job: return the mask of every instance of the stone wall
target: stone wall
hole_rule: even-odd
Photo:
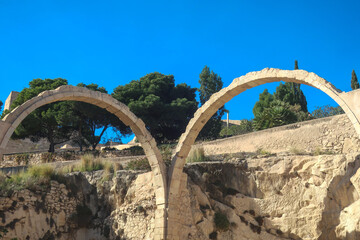
[[[9,230],[4,239],[61,239],[66,240],[70,239],[89,240],[95,239],[99,240],[112,239],[153,239],[156,207],[154,191],[152,185],[152,172],[147,173],[127,171],[118,171],[114,177],[109,180],[103,179],[103,171],[88,173],[73,173],[66,176],[62,183],[51,181],[48,187],[41,189],[29,189],[15,190],[4,195],[0,196],[0,229],[5,228]]]
[[[205,142],[194,145],[193,148],[203,147],[206,155],[211,155],[241,152],[254,152],[260,149],[274,153],[288,151],[313,152],[318,151],[338,153],[347,153],[359,151],[360,142],[355,130],[350,121],[344,114],[336,116],[297,123],[246,134],[213,141]]]
[[[141,149],[132,150],[128,149],[126,149],[119,151],[120,150],[85,151],[84,152],[67,150],[51,153],[48,152],[34,153],[8,154],[3,156],[3,161],[0,161],[0,168],[21,166],[34,165],[45,163],[54,162],[60,162],[67,161],[80,160],[83,155],[88,153],[93,154],[101,158],[114,159],[114,160],[119,159],[122,157],[128,157],[130,161],[130,159],[140,159],[146,157]]]

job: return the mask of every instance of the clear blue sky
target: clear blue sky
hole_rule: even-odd
[[[116,86],[125,84],[155,70],[165,74],[174,74],[177,83],[185,82],[193,87],[198,87],[199,74],[204,66],[208,66],[222,77],[225,86],[229,85],[233,79],[252,71],[260,70],[266,67],[293,69],[295,59],[299,60],[299,68],[314,72],[331,82],[338,88],[344,91],[350,91],[351,72],[354,68],[360,78],[360,1],[309,1],[196,1],[74,1],[0,0],[0,99],[3,103],[11,90],[20,91],[34,78],[66,78],[72,86],[81,82],[98,84],[107,88],[110,94]],[[252,118],[252,107],[265,87],[273,91],[279,83],[273,83],[249,90],[234,99],[226,105],[232,119]],[[311,112],[316,105],[335,104],[329,97],[318,90],[302,85]]]

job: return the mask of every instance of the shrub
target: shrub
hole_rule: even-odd
[[[94,155],[90,154],[86,154],[81,157],[81,162],[80,166],[79,171],[83,172],[88,171],[92,171],[101,170],[104,168],[104,164],[98,159],[95,159]]]
[[[331,155],[335,154],[334,152],[327,150],[323,150],[318,147],[317,147],[313,153],[312,155],[316,156],[321,155]]]
[[[226,215],[220,212],[215,212],[214,221],[215,225],[217,230],[221,231],[225,231],[229,230],[230,226],[230,223]]]
[[[55,154],[50,152],[45,152],[47,153],[42,153],[41,155],[41,159],[42,163],[46,163],[53,162],[55,159]]]
[[[271,152],[261,148],[259,148],[258,150],[257,148],[256,154],[259,155],[271,156],[273,154]]]
[[[151,167],[147,159],[145,158],[143,159],[135,160],[128,163],[128,164],[125,169],[130,170],[145,170],[150,171],[151,169]]]
[[[199,162],[204,162],[208,160],[209,159],[205,156],[204,149],[202,148],[195,148],[197,149],[192,149],[189,154],[189,155],[186,160],[188,163]]]
[[[15,174],[8,176],[3,175],[5,174],[0,174],[0,195],[5,196],[10,196],[15,190],[19,190],[27,188],[27,189],[35,191],[38,190],[42,190],[50,186],[50,180],[56,180],[60,181],[62,179],[62,175],[54,170],[51,166],[45,165],[38,165],[31,167],[26,171],[19,172]]]
[[[291,147],[289,151],[294,154],[297,155],[304,155],[306,152],[303,150],[299,149],[295,147]]]
[[[128,149],[130,151],[131,155],[135,156],[140,155],[145,155],[143,148],[140,146],[133,146]]]
[[[159,147],[162,157],[163,160],[166,165],[169,166],[171,165],[172,155],[173,150],[174,146],[175,145],[169,144],[165,144],[160,146]]]
[[[231,124],[228,129],[226,125],[227,124],[223,124],[220,134],[221,137],[232,136],[244,134],[251,132],[253,132],[253,129],[252,122],[253,121],[244,119],[243,121],[242,119],[239,125]]]

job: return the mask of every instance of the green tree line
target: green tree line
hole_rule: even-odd
[[[166,75],[156,72],[148,74],[127,84],[117,86],[111,94],[114,98],[125,104],[139,117],[144,121],[148,129],[159,144],[177,140],[184,131],[189,121],[193,116],[198,107],[196,93],[198,93],[201,106],[215,93],[222,89],[223,83],[219,75],[205,65],[199,76],[199,88],[193,88],[185,83],[175,84],[175,79],[173,75]],[[32,112],[18,127],[13,134],[13,139],[29,137],[33,142],[45,137],[50,142],[49,151],[53,152],[56,144],[60,144],[70,140],[82,149],[88,147],[95,149],[108,129],[112,128],[121,136],[131,135],[131,129],[123,124],[119,119],[102,108],[84,102],[64,101],[49,104],[41,107]],[[220,136],[246,133],[250,131],[259,130],[319,117],[329,116],[342,113],[341,109],[328,106],[318,107],[311,115],[308,111],[306,98],[299,83],[287,83],[278,86],[272,95],[266,88],[261,94],[253,109],[254,119],[243,121],[241,126],[237,127],[233,126],[225,132],[221,119],[225,110],[224,106],[217,111],[206,124],[199,135],[198,139],[214,139]],[[11,110],[46,90],[50,90],[68,84],[67,80],[60,78],[54,79],[35,79],[30,82],[28,87],[23,89],[11,106]],[[109,93],[106,89],[94,83],[88,84],[81,83],[77,86],[104,93]],[[360,88],[355,72],[353,70],[351,84],[353,89]],[[298,62],[295,60],[295,69],[298,69]],[[3,117],[10,111],[3,111]],[[0,110],[3,105],[0,101]]]

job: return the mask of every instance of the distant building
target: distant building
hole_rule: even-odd
[[[19,93],[20,92],[12,91],[11,91],[8,97],[5,102],[4,109],[5,110],[10,110],[10,107],[13,102],[17,97]]]

